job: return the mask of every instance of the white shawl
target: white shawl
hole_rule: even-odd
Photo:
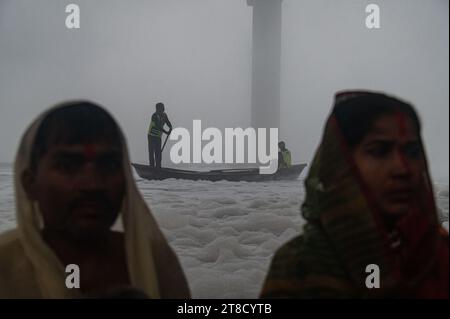
[[[82,295],[75,289],[68,290],[65,285],[66,276],[64,267],[54,252],[44,241],[41,236],[42,219],[37,204],[28,199],[21,181],[21,175],[28,166],[30,161],[30,155],[34,139],[41,122],[51,112],[66,104],[60,104],[48,110],[36,119],[27,130],[22,138],[15,160],[14,175],[17,221],[18,226],[16,230],[0,235],[0,297],[8,297],[75,298]],[[123,167],[126,183],[126,192],[120,214],[121,221],[123,225],[128,269],[132,286],[144,292],[151,298],[161,298],[161,290],[155,260],[155,255],[161,256],[166,261],[159,261],[160,264],[168,263],[181,272],[178,261],[168,245],[149,209],[139,191],[133,178],[125,138],[120,131],[122,142]],[[155,247],[160,251],[155,254]]]

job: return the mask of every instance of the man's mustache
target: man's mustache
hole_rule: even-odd
[[[98,207],[104,209],[111,209],[111,203],[107,196],[104,192],[86,192],[76,197],[69,205],[69,209],[74,209],[78,208],[82,206],[88,206],[90,205]]]

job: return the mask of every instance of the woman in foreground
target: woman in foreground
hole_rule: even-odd
[[[421,138],[421,127],[418,117],[411,104],[380,93],[360,91],[336,93],[334,107],[325,127],[324,134],[305,183],[306,198],[302,206],[302,213],[307,222],[302,235],[295,238],[278,250],[274,257],[261,294],[265,298],[448,298],[449,283],[448,278],[448,234],[439,224],[424,148]]]

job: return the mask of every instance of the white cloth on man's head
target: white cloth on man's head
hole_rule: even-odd
[[[37,203],[29,200],[22,185],[21,176],[25,169],[29,166],[32,147],[38,129],[44,118],[53,111],[68,104],[60,104],[43,113],[32,123],[23,136],[15,159],[14,174],[17,221],[18,228],[0,235],[0,298],[76,298],[81,296],[77,289],[68,289],[65,285],[66,275],[65,268],[52,250],[41,237],[42,220]],[[160,265],[166,263],[171,265],[182,273],[177,259],[165,239],[142,196],[138,190],[131,171],[131,167],[124,135],[119,131],[122,141],[123,168],[126,184],[126,193],[123,201],[120,217],[123,225],[128,269],[132,286],[147,294],[151,298],[161,298],[162,294],[155,262],[155,246],[158,250],[158,256],[168,260],[159,260]]]

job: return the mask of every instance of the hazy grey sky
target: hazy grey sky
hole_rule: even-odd
[[[21,135],[34,117],[52,104],[68,99],[89,98],[107,107],[120,123],[127,137],[133,162],[147,162],[146,130],[155,102],[164,101],[173,125],[190,128],[194,119],[201,119],[204,126],[227,127],[250,127],[251,51],[252,9],[242,0],[70,0],[0,0],[0,162],[12,162]],[[309,162],[320,140],[324,122],[330,110],[334,92],[345,88],[363,88],[385,91],[411,101],[420,113],[424,128],[424,136],[433,176],[436,180],[448,181],[449,155],[449,83],[448,0],[283,0],[281,106],[281,138],[287,141],[295,162]],[[81,29],[68,31],[65,26],[65,6],[70,3],[79,4],[81,11]],[[379,4],[381,11],[381,29],[371,31],[365,27],[365,6],[370,3]]]

